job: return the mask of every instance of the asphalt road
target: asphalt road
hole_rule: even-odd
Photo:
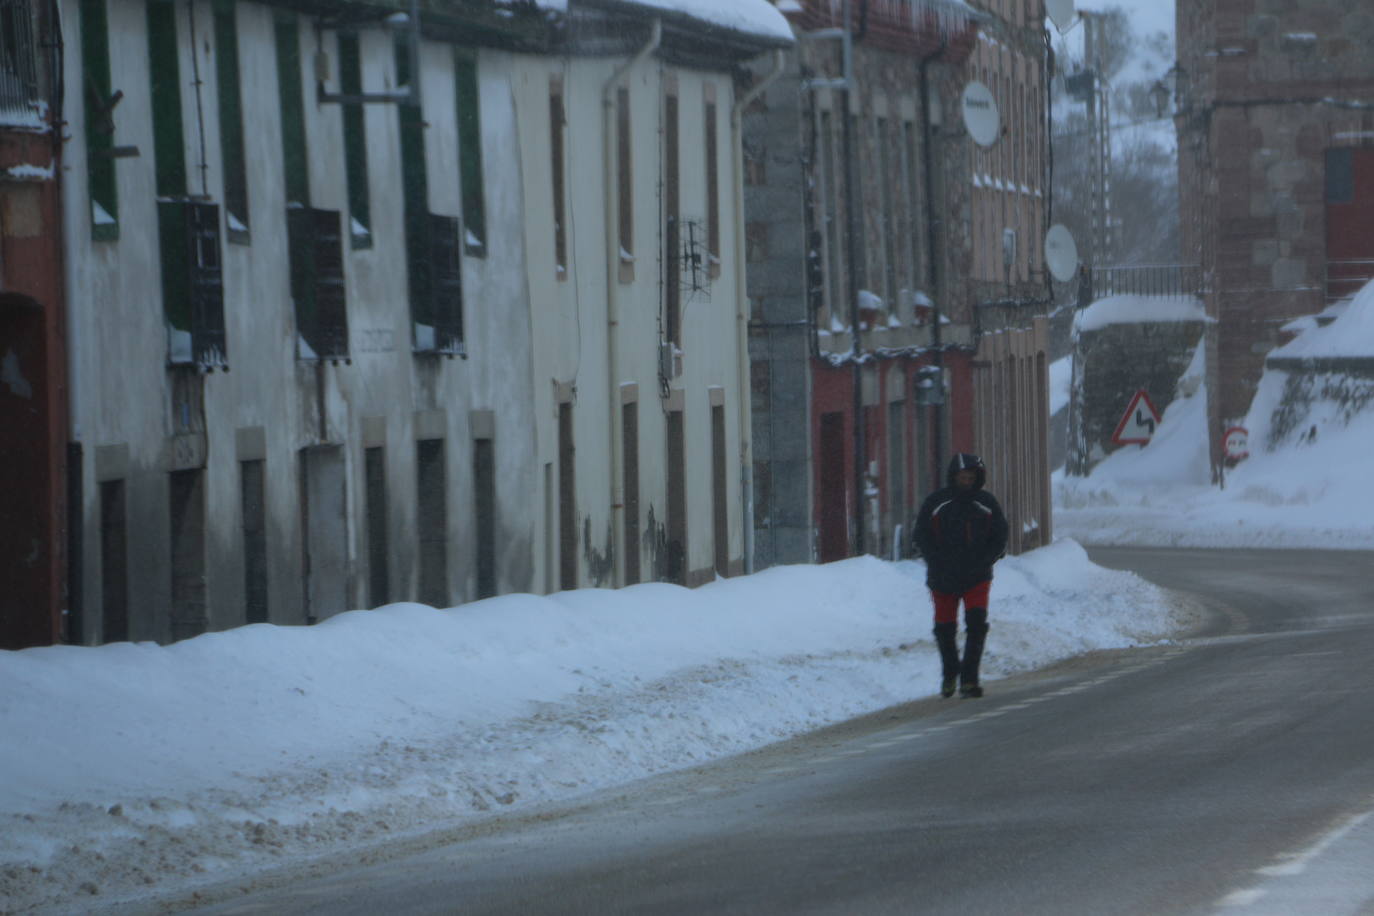
[[[1028,675],[992,682],[985,700],[930,700],[911,704],[718,764],[643,782],[570,808],[468,831],[445,844],[309,877],[275,875],[251,892],[197,912],[222,914],[619,913],[1244,914],[1374,914],[1374,555],[1352,552],[1099,550],[1093,559],[1200,597],[1214,611],[1205,630],[1173,645],[1091,655]]]

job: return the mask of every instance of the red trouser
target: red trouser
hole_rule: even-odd
[[[985,580],[962,594],[947,594],[931,590],[934,606],[936,623],[957,623],[959,604],[962,599],[966,613],[971,608],[987,608],[991,582]]]

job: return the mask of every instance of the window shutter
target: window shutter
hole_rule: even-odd
[[[342,221],[340,211],[311,210],[314,224],[315,282],[316,317],[322,347],[319,351],[320,357],[347,358],[349,354],[345,286],[344,282]]]
[[[433,299],[432,313],[436,330],[435,349],[447,353],[463,353],[463,298],[461,268],[462,240],[460,222],[457,218],[430,214],[432,279],[431,292]]]
[[[223,366],[227,364],[227,348],[223,306],[223,289],[219,208],[216,204],[192,203],[186,205],[186,229],[188,240],[190,294],[194,357],[197,364],[204,366]]]

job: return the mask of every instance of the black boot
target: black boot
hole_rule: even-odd
[[[933,632],[940,653],[942,666],[942,678],[941,695],[947,698],[953,696],[960,673],[960,663],[957,644],[957,622],[935,623]]]
[[[959,673],[961,696],[973,698],[982,696],[983,692],[979,682],[979,670],[987,633],[989,629],[986,608],[970,608],[965,611],[966,633],[963,661]]]

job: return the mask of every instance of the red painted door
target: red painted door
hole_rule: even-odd
[[[849,542],[847,504],[846,444],[844,414],[839,412],[831,412],[820,415],[820,489],[818,503],[820,514],[820,562],[829,562],[849,556]]]

